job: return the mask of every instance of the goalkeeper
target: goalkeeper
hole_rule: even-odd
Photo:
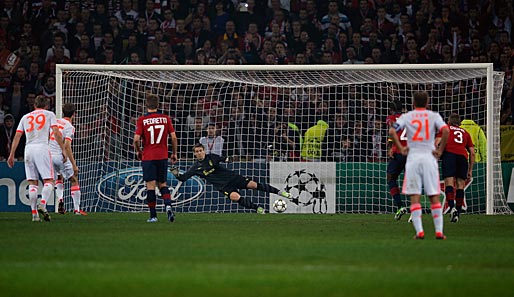
[[[237,189],[254,189],[279,195],[286,198],[290,198],[291,194],[285,191],[282,191],[268,184],[258,183],[232,171],[219,163],[223,162],[227,163],[231,161],[231,157],[224,157],[213,154],[206,154],[203,144],[198,143],[193,146],[194,154],[196,161],[187,172],[180,174],[178,168],[171,168],[170,171],[178,180],[183,182],[195,175],[205,179],[232,201],[236,202],[243,207],[256,210],[260,214],[264,214],[265,210],[253,202],[247,197],[242,197]]]

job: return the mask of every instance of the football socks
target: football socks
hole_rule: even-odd
[[[423,232],[422,219],[421,214],[422,216],[422,211],[421,204],[419,203],[415,203],[411,205],[411,209],[412,223],[415,229],[416,233],[416,234],[420,234],[420,232]]]
[[[153,218],[157,216],[156,211],[156,195],[155,190],[148,190],[147,193],[147,202],[150,212],[150,217]]]
[[[442,207],[440,202],[438,202],[436,203],[431,205],[431,211],[434,223],[436,233],[443,233],[443,222]]]

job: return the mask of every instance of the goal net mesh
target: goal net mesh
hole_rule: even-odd
[[[472,119],[485,129],[487,109],[493,108],[494,135],[486,135],[495,144],[494,159],[475,164],[473,173],[474,179],[465,190],[467,213],[484,213],[486,209],[486,165],[493,166],[493,211],[497,214],[510,212],[503,190],[499,146],[499,125],[500,97],[503,79],[503,73],[494,73],[494,97],[491,104],[487,105],[486,90],[486,69],[403,70],[247,71],[177,71],[149,70],[141,71],[63,70],[62,78],[62,103],[74,103],[78,109],[74,121],[76,132],[72,147],[80,169],[79,178],[82,194],[82,207],[87,211],[146,211],[146,193],[139,163],[135,157],[132,143],[136,119],[144,113],[144,102],[148,93],[158,94],[160,98],[160,110],[172,117],[179,143],[179,168],[186,171],[193,161],[192,146],[203,137],[206,150],[234,157],[235,162],[226,166],[258,182],[270,182],[270,166],[275,162],[308,162],[322,169],[329,163],[335,163],[335,211],[341,213],[392,213],[395,209],[387,187],[386,170],[388,160],[386,119],[394,102],[400,102],[405,111],[411,109],[411,100],[414,91],[427,91],[431,97],[430,108],[440,113],[446,121],[450,113],[458,113],[462,119]],[[177,181],[172,178],[168,183],[176,198],[173,203],[176,212],[247,212],[198,178],[190,180],[177,189]],[[327,124],[319,158],[311,159],[301,153],[306,130],[321,121]],[[242,193],[268,209],[270,204],[269,195],[244,189]],[[72,208],[71,199],[66,199],[67,210]],[[158,209],[162,210],[162,200],[158,198]]]

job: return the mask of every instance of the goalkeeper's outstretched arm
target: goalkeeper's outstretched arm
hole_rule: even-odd
[[[194,166],[190,168],[190,170],[184,173],[180,173],[180,170],[176,167],[171,167],[169,170],[179,181],[184,182],[193,176],[197,174],[196,173],[194,170]]]

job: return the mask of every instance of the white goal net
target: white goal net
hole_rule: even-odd
[[[362,65],[358,67],[345,65],[270,66],[165,66],[121,65],[117,66],[85,65],[57,65],[57,115],[63,103],[73,103],[78,107],[74,122],[76,133],[72,146],[80,169],[79,180],[82,192],[82,207],[87,211],[146,211],[146,194],[139,162],[135,159],[132,144],[136,118],[144,114],[144,98],[150,93],[157,94],[161,100],[160,110],[172,117],[179,141],[179,168],[186,171],[193,162],[192,146],[202,138],[207,151],[233,156],[235,161],[227,166],[254,180],[290,190],[294,197],[287,206],[310,207],[307,212],[325,212],[327,208],[336,213],[389,213],[395,210],[386,182],[387,152],[387,132],[386,119],[394,102],[400,102],[406,111],[410,109],[413,91],[427,91],[431,99],[430,108],[440,113],[446,121],[450,113],[457,113],[464,119],[472,119],[486,130],[488,144],[487,161],[475,164],[473,181],[465,190],[467,213],[510,214],[503,191],[499,146],[499,115],[503,73],[494,73],[490,64],[446,65]],[[177,189],[177,181],[170,175],[168,183],[174,196],[173,205],[177,212],[247,212],[198,178],[191,179]],[[270,195],[244,189],[243,194],[270,210]],[[312,141],[313,135],[321,136],[320,142]],[[158,199],[158,208],[162,209],[162,200]],[[69,209],[72,199],[65,199]]]

